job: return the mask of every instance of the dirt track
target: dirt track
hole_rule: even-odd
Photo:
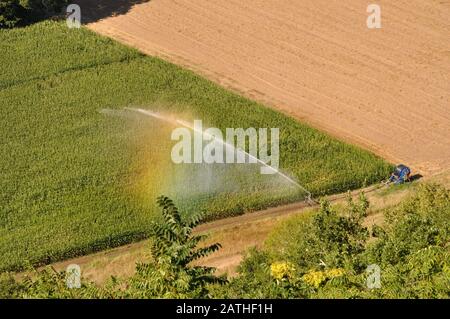
[[[410,0],[380,1],[382,12],[382,29],[369,30],[366,25],[368,1],[298,0],[254,0],[250,1],[230,0],[153,0],[147,3],[131,6],[116,16],[102,19],[88,25],[91,29],[136,47],[149,54],[159,56],[192,69],[221,84],[240,92],[244,95],[261,101],[339,137],[363,146],[394,162],[404,162],[426,174],[441,172],[450,166],[450,0]],[[97,11],[91,8],[84,10],[94,17]]]
[[[217,268],[219,272],[234,275],[237,267],[241,261],[245,252],[252,247],[261,247],[271,230],[281,221],[294,215],[303,213],[313,208],[317,208],[318,204],[311,206],[304,202],[298,202],[242,215],[218,220],[200,225],[195,229],[196,233],[210,234],[207,244],[218,242],[222,243],[222,249],[199,261],[199,263]],[[64,270],[69,264],[76,264],[82,267],[85,278],[98,283],[103,283],[112,275],[120,277],[128,276],[134,273],[136,262],[149,261],[149,253],[148,240],[139,242],[130,244],[96,253],[75,258],[56,263],[51,266],[58,270]],[[409,190],[397,191],[387,195],[379,195],[388,188],[380,188],[375,186],[363,189],[371,202],[372,209],[376,212],[380,209],[397,203],[403,198],[409,194]],[[337,194],[327,197],[331,202],[338,203],[344,201],[348,194]],[[366,221],[368,226],[380,221],[380,212],[369,216]],[[360,192],[355,191],[351,193],[355,198]]]

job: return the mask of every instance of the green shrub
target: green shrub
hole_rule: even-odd
[[[320,265],[330,268],[342,267],[349,263],[355,263],[354,257],[364,250],[364,246],[368,235],[367,229],[362,226],[362,221],[366,214],[368,203],[364,196],[361,196],[360,201],[356,204],[349,196],[346,208],[338,211],[326,201],[321,202],[320,212],[297,216],[283,223],[270,234],[266,242],[266,248],[274,260],[288,260],[294,262],[297,268],[305,270],[316,268]]]
[[[383,226],[377,226],[377,238],[369,240],[366,230],[362,225],[362,218],[367,208],[367,201],[363,200],[358,204],[351,203],[337,213],[325,204],[315,215],[300,219],[296,218],[281,225],[269,238],[263,251],[254,251],[245,258],[240,269],[240,275],[233,279],[227,287],[219,287],[214,291],[218,297],[224,296],[254,298],[387,298],[450,298],[450,191],[443,187],[435,185],[422,185],[413,196],[396,207],[385,211],[386,220]],[[368,288],[366,267],[373,264],[379,265],[381,272],[381,288]],[[291,269],[295,269],[296,274],[282,281],[268,271],[270,265],[289,264]]]

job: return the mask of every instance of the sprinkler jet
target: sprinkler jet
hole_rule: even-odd
[[[229,138],[227,142],[224,141],[220,130],[216,131],[218,133],[214,142],[219,143],[222,147],[222,162],[223,160],[223,147],[231,148],[233,152],[227,154],[234,154],[227,157],[230,159],[242,152],[242,153],[258,163],[262,164],[261,171],[262,174],[278,174],[291,183],[304,191],[307,195],[308,201],[312,201],[310,192],[298,183],[278,169],[279,165],[279,129],[271,129],[271,152],[269,157],[267,150],[267,129],[264,134],[264,129],[260,135],[260,158],[257,158],[255,148],[250,148],[251,153],[253,149],[253,155],[244,151],[245,147],[245,135],[244,142],[241,142],[242,146],[240,150],[234,147],[234,135],[236,138],[235,130],[226,136],[233,136],[232,140]],[[203,133],[202,126],[197,124],[197,127],[190,125],[189,123],[179,119],[174,119],[161,114],[156,113],[149,110],[128,108],[130,110],[170,123],[183,126],[188,129],[187,132],[182,130],[174,131],[172,135],[172,140],[184,139],[178,143],[186,142],[185,144],[178,145],[178,149],[172,150],[172,158],[174,162],[183,163],[192,163],[192,157],[188,157],[184,160],[184,152],[182,156],[180,153],[185,151],[192,156],[191,143],[188,144],[187,140],[192,142],[192,138],[190,134],[191,130],[201,134],[202,141],[203,139]],[[214,154],[207,154],[208,158],[215,157],[215,149],[213,146]],[[206,133],[213,136],[212,131]],[[202,142],[200,149],[201,150],[203,145],[203,141]],[[182,149],[181,145],[186,146]],[[271,166],[267,165],[270,161]],[[238,132],[246,132],[242,130]],[[266,143],[261,143],[263,140]]]

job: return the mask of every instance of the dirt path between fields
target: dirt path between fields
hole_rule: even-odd
[[[293,216],[318,207],[317,203],[313,205],[304,202],[300,202],[233,217],[219,220],[203,224],[195,229],[195,233],[209,234],[206,244],[217,242],[222,243],[222,249],[215,253],[201,260],[199,263],[217,268],[219,273],[226,273],[231,276],[236,273],[236,269],[242,259],[245,252],[252,247],[261,247],[271,230],[281,221]],[[64,270],[69,264],[78,264],[82,269],[83,275],[86,279],[99,283],[105,282],[110,276],[125,277],[134,273],[136,263],[148,260],[149,254],[148,240],[143,241],[56,263],[52,265],[58,270]],[[375,212],[382,208],[396,204],[409,193],[409,189],[396,191],[391,194],[380,196],[380,192],[388,190],[377,185],[363,189],[368,197]],[[326,197],[333,203],[344,201],[348,194],[339,194]],[[367,219],[368,224],[378,223],[382,219],[379,213],[369,215]],[[360,191],[351,192],[355,197]]]
[[[219,272],[234,274],[237,266],[242,259],[243,254],[249,247],[259,247],[275,224],[283,219],[311,208],[317,207],[317,205],[311,206],[304,202],[291,204],[219,220],[199,225],[194,232],[200,234],[206,234],[210,236],[206,243],[220,242],[222,246],[221,250],[202,260],[202,263],[218,268]],[[84,277],[100,284],[112,276],[127,276],[133,273],[137,262],[148,260],[150,256],[148,239],[142,241],[63,261],[51,265],[58,270],[64,270],[69,264],[78,264],[82,269]]]
[[[98,6],[79,0],[84,15],[97,17],[97,21],[88,25],[90,29],[135,47],[148,54],[158,56],[191,69],[222,85],[253,99],[259,100],[300,120],[322,129],[340,138],[367,148],[393,162],[404,162],[425,175],[441,172],[450,167],[450,0],[411,0],[381,1],[382,29],[367,29],[367,0],[255,0],[251,1],[229,0],[153,0],[149,2],[135,1],[122,10],[111,10],[117,16],[107,17],[109,8],[113,1],[100,0]]]
[[[240,216],[223,219],[201,225],[195,229],[196,233],[205,233],[209,235],[207,243],[219,242],[223,245],[220,250],[202,260],[201,263],[209,266],[216,267],[219,273],[226,273],[234,275],[238,266],[247,250],[252,247],[261,247],[269,234],[280,222],[292,216],[306,212],[318,206],[311,206],[304,202],[300,202],[246,214]],[[103,283],[112,276],[127,277],[134,273],[136,262],[148,261],[149,255],[148,240],[138,242],[92,254],[59,262],[52,265],[56,270],[64,270],[69,264],[77,264],[81,267],[84,278],[99,284]],[[377,185],[363,189],[370,202],[369,216],[366,218],[365,225],[380,224],[383,220],[381,209],[396,205],[409,195],[414,188],[414,185],[406,185],[399,188],[394,187],[388,188]],[[426,177],[418,181],[419,183],[426,182],[438,183],[450,188],[450,170],[432,177]],[[335,203],[342,202],[348,194],[336,194],[326,198]],[[351,193],[355,197],[362,190],[357,190]]]

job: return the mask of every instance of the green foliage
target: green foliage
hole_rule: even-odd
[[[271,235],[267,241],[267,248],[274,258],[282,259],[287,258],[303,269],[320,268],[326,267],[331,268],[342,267],[350,263],[356,263],[355,257],[363,250],[367,238],[369,234],[366,228],[362,226],[362,221],[366,214],[368,203],[367,199],[361,194],[359,203],[354,203],[350,196],[348,197],[347,204],[343,211],[337,211],[326,201],[322,201],[319,212],[313,215],[302,216],[300,220],[294,219],[294,222],[289,221]]]
[[[176,187],[195,191],[195,185],[180,178],[170,185],[166,168],[156,166],[157,158],[165,149],[151,144],[166,140],[170,142],[170,132],[152,130],[148,134],[148,121],[128,122],[121,117],[107,116],[99,112],[104,109],[121,110],[125,107],[141,107],[176,114],[188,114],[202,120],[210,126],[222,129],[229,127],[280,127],[280,165],[283,170],[291,174],[316,195],[342,191],[380,180],[390,172],[390,165],[372,154],[341,142],[257,103],[241,97],[174,65],[152,57],[146,57],[136,51],[94,34],[85,29],[68,29],[65,24],[47,21],[24,28],[0,31],[1,66],[0,71],[0,134],[2,147],[0,151],[0,256],[0,269],[21,269],[26,259],[35,265],[75,256],[123,244],[150,236],[150,221],[156,217],[157,207],[146,200],[164,193],[183,205],[183,213],[187,215],[197,211],[207,211],[209,219],[233,215],[301,199],[304,194],[287,194],[269,189],[261,190],[256,182],[249,191],[217,192],[205,197],[177,197]],[[222,184],[232,187],[236,181],[227,179]]]
[[[0,273],[0,299],[4,299],[15,298],[19,297],[19,292],[23,289],[23,285],[15,280],[15,279],[12,273]]]
[[[450,211],[449,190],[437,185],[422,185],[413,197],[394,208],[385,211],[386,219],[385,224],[376,228],[377,237],[370,240],[362,223],[368,207],[368,201],[362,197],[357,205],[349,200],[347,206],[337,214],[327,203],[323,203],[319,212],[313,216],[289,221],[276,230],[268,240],[264,251],[254,251],[245,258],[240,269],[240,275],[231,281],[227,287],[219,287],[214,290],[215,296],[241,298],[363,298],[450,298]],[[379,265],[381,272],[381,288],[368,288],[366,267],[373,264]],[[278,274],[268,272],[269,266],[289,264],[291,270],[295,269],[297,275],[289,275],[280,282]],[[290,244],[286,244],[286,235]]]
[[[386,212],[387,224],[380,228],[381,237],[369,241],[361,217],[366,215],[368,203],[362,196],[358,204],[351,201],[338,214],[325,202],[318,213],[283,224],[271,238],[265,250],[250,249],[239,268],[239,275],[226,284],[224,279],[213,275],[213,268],[193,266],[191,262],[199,256],[206,255],[218,249],[218,244],[197,248],[203,236],[192,235],[192,230],[202,219],[193,217],[184,221],[172,201],[165,197],[159,198],[158,202],[163,211],[163,223],[153,225],[152,261],[137,265],[135,275],[125,280],[111,278],[111,282],[101,288],[85,282],[80,289],[68,289],[65,285],[65,274],[49,270],[38,272],[33,276],[18,282],[9,274],[0,274],[0,297],[11,298],[234,298],[450,298],[450,237],[448,232],[450,211],[448,202],[450,191],[436,185],[424,185],[416,195],[399,206]],[[295,232],[300,247],[307,247],[304,241],[312,240],[309,236],[298,236],[304,231],[320,236],[319,231],[324,233],[324,244],[312,242],[306,253],[311,262],[301,262],[294,256],[304,256],[305,252],[292,253],[293,246],[275,253],[276,245],[274,241],[293,230],[299,221],[302,232]],[[374,263],[381,267],[381,288],[371,288],[367,287],[367,273],[365,267]],[[402,246],[401,255],[397,256],[386,251],[396,249],[391,243],[408,243]],[[414,227],[409,224],[412,216],[422,216],[423,219],[412,218]],[[342,231],[345,227],[350,234],[346,237]],[[345,257],[339,256],[336,251],[341,252]],[[404,233],[413,234],[408,238]],[[277,248],[284,246],[282,241]]]
[[[45,90],[51,88],[45,85],[46,79],[69,72],[92,68],[97,68],[114,63],[127,62],[144,56],[136,50],[129,48],[125,48],[108,38],[96,36],[86,28],[75,29],[69,29],[62,24],[49,21],[45,21],[28,27],[9,30],[0,30],[0,51],[2,52],[0,74],[0,90],[24,83],[35,83],[35,92],[30,94],[33,96],[42,91],[42,94],[46,94]],[[56,80],[53,85],[56,86]]]
[[[413,253],[432,246],[444,246],[448,244],[450,236],[450,198],[449,193],[445,188],[430,184],[421,186],[416,196],[393,209],[386,211],[386,225],[381,233],[379,232],[377,241],[369,247],[368,254],[368,258],[370,262],[377,263],[383,266],[387,264],[395,265],[399,263],[404,263],[409,255]]]
[[[302,293],[302,288],[296,280],[276,280],[271,275],[271,256],[266,252],[252,249],[247,252],[247,254],[238,269],[239,275],[231,280],[229,284],[220,286],[216,285],[210,287],[211,294],[215,298],[230,298],[234,299],[241,298],[256,298],[263,299],[267,298],[276,299],[290,298],[294,295],[301,298],[307,296]]]
[[[180,214],[177,208],[169,198],[162,196],[156,201],[162,209],[162,213],[164,220],[164,224],[153,223],[151,235],[155,239],[152,243],[152,253],[155,260],[162,258],[169,258],[169,263],[183,267],[198,259],[216,251],[221,247],[220,244],[216,244],[195,250],[195,247],[206,237],[203,235],[198,235],[192,236],[192,230],[204,219],[204,214],[193,215],[186,221],[182,221]]]
[[[368,207],[368,201],[361,192],[359,204],[355,204],[349,194],[346,208],[340,214],[332,209],[329,203],[325,201],[321,203],[321,207],[319,213],[314,216],[312,223],[312,227],[307,236],[310,254],[308,262],[311,266],[320,264],[324,266],[333,268],[355,263],[355,257],[364,250],[364,246],[368,236],[368,230],[361,224],[366,215]]]
[[[341,272],[340,267],[361,267],[358,256],[364,249],[364,245],[368,235],[367,229],[362,226],[362,221],[366,214],[368,206],[368,200],[362,195],[359,202],[355,204],[349,195],[347,205],[340,213],[333,209],[327,201],[322,201],[320,209],[317,213],[299,217],[285,223],[272,234],[266,243],[264,252],[253,251],[247,256],[239,269],[240,276],[231,281],[230,285],[226,287],[218,287],[215,291],[218,296],[226,296],[236,298],[306,298],[320,286],[328,282],[336,282],[335,277],[342,277],[333,274]],[[281,280],[274,272],[275,265],[286,264],[293,265],[291,270],[292,274]]]
[[[100,298],[101,296],[99,292],[105,289],[96,287],[93,283],[82,283],[81,287],[76,289],[71,289],[67,287],[66,280],[67,273],[65,271],[59,272],[51,267],[47,267],[41,270],[36,270],[31,267],[27,269],[28,274],[20,280],[16,278],[10,273],[6,273],[0,274],[0,298],[31,299],[64,299],[87,298]]]
[[[60,12],[63,7],[67,4],[67,0],[0,0],[0,28],[11,28],[29,23],[35,22]]]
[[[192,266],[191,263],[216,251],[222,247],[218,243],[203,247],[197,248],[200,242],[205,239],[206,235],[193,235],[192,230],[204,219],[204,214],[194,215],[183,221],[178,209],[168,197],[160,196],[157,202],[162,211],[163,223],[153,223],[151,232],[152,238],[151,251],[154,263],[138,265],[136,276],[132,278],[130,289],[138,294],[143,291],[143,297],[156,297],[171,298],[190,297],[203,298],[208,296],[206,284],[225,283],[225,278],[214,276],[215,268],[202,266]]]
[[[152,258],[150,262],[137,264],[135,273],[131,278],[123,280],[111,277],[110,282],[102,287],[97,287],[91,283],[83,283],[80,288],[68,288],[66,282],[66,272],[58,272],[51,268],[47,268],[41,271],[37,271],[18,282],[9,274],[0,274],[0,297],[11,298],[205,298],[209,297],[208,285],[214,284],[219,285],[226,283],[226,278],[214,276],[215,268],[191,265],[195,260],[208,255],[220,249],[220,244],[215,244],[203,247],[198,247],[205,235],[192,235],[193,230],[203,219],[202,213],[191,217],[186,221],[182,219],[177,208],[169,198],[162,196],[157,201],[162,211],[163,221],[152,225],[152,237],[151,254]]]
[[[93,290],[92,287],[85,289],[90,298],[205,298],[209,297],[208,285],[213,284],[221,285],[226,283],[226,278],[214,276],[215,268],[191,265],[198,258],[204,257],[216,251],[222,247],[218,243],[203,247],[197,247],[207,237],[203,235],[193,235],[192,231],[204,218],[203,213],[192,216],[186,220],[183,220],[177,208],[169,198],[162,196],[156,201],[162,212],[163,220],[159,223],[152,223],[150,252],[152,257],[150,262],[137,264],[135,274],[127,280],[118,280],[113,277],[110,285]]]
[[[53,299],[72,298],[76,298],[81,296],[81,291],[77,289],[69,289],[66,284],[66,272],[58,272],[52,268],[47,268],[41,271],[35,271],[32,277],[26,277],[21,284],[22,286],[18,293],[20,298],[30,299],[31,298],[42,299],[55,298]]]

